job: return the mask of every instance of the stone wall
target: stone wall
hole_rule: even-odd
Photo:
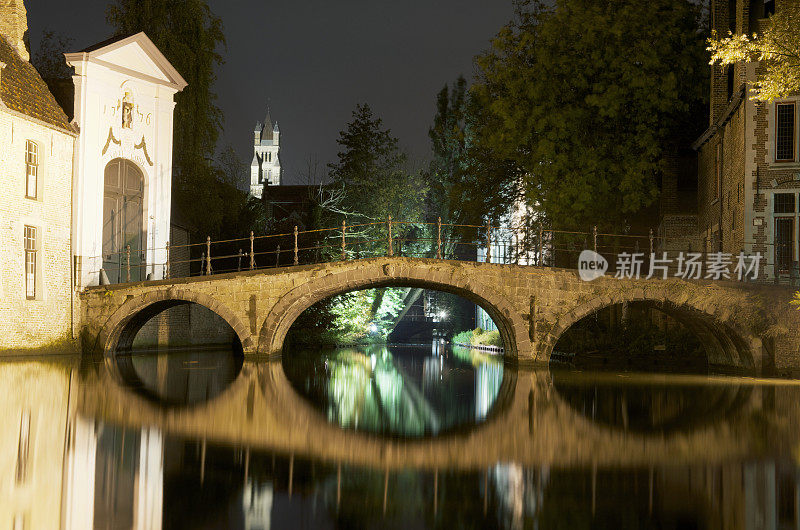
[[[668,252],[670,257],[675,257],[678,252],[697,251],[702,248],[702,240],[698,236],[697,203],[697,155],[693,150],[685,149],[670,149],[665,157],[661,181],[661,189],[659,209],[659,223],[655,248],[655,252]]]
[[[662,216],[659,228],[659,236],[658,245],[656,249],[657,252],[667,252],[670,258],[675,258],[679,252],[698,252],[703,250],[703,240],[696,236],[698,229],[698,220],[697,215],[687,214],[682,215],[666,215]]]
[[[0,228],[0,248],[4,249],[0,256],[0,349],[13,353],[18,349],[41,348],[56,345],[72,337],[72,271],[70,238],[72,173],[74,137],[42,123],[5,110],[0,105]],[[36,227],[38,252],[36,297],[30,301],[26,296],[24,234],[25,226]],[[37,199],[26,198],[26,173],[25,156],[26,144],[29,140],[35,142],[39,152]]]
[[[137,334],[133,346],[139,348],[159,346],[181,346],[223,344],[229,344],[236,338],[235,334],[228,324],[220,317],[205,307],[197,304],[185,304],[166,309],[143,326]]]
[[[181,278],[190,276],[191,267],[190,258],[191,260],[190,246],[190,232],[186,229],[180,226],[173,224],[170,228],[170,251],[169,255],[170,267],[170,278]]]
[[[726,121],[712,138],[700,148],[699,159],[699,201],[698,224],[700,235],[706,242],[706,251],[722,250],[736,254],[744,249],[744,177],[745,105],[740,102],[736,109],[728,116]],[[717,190],[718,152],[721,154],[720,164],[721,179]]]
[[[752,211],[752,217],[762,224],[753,227],[754,251],[759,251],[768,257],[768,263],[774,263],[774,219],[772,213],[773,199],[775,192],[800,192],[800,163],[775,163],[773,150],[775,123],[775,103],[750,102],[751,114],[747,124],[753,131],[753,144],[748,147],[748,157],[747,185],[752,193],[752,203],[748,204]],[[800,109],[800,94],[791,99],[797,103],[796,112]],[[758,65],[755,70],[757,75],[763,73],[764,65]],[[796,233],[793,239],[797,240]],[[768,271],[774,275],[773,270]],[[796,255],[793,261],[797,261]]]

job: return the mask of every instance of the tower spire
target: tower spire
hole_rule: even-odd
[[[272,131],[273,127],[272,120],[271,122],[270,107],[268,103],[267,107],[266,116],[264,122],[264,130],[267,131]]]

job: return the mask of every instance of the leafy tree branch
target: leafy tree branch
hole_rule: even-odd
[[[724,66],[732,65],[741,62],[763,64],[763,68],[754,82],[752,99],[768,102],[800,92],[800,15],[800,4],[796,3],[783,2],[777,12],[768,19],[765,31],[760,34],[733,34],[729,32],[727,36],[722,37],[713,32],[708,42],[708,51],[712,53],[710,64]]]

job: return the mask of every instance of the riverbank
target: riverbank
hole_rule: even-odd
[[[481,345],[467,344],[455,342],[450,342],[451,345],[470,349],[475,349],[492,353],[500,354],[504,354],[504,348],[492,345]]]
[[[477,348],[492,347],[498,350],[502,351],[504,346],[498,330],[484,330],[481,328],[465,331],[455,334],[451,340],[453,344],[465,347],[473,347]]]

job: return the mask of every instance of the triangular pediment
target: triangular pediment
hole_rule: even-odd
[[[104,42],[86,49],[81,52],[65,54],[67,61],[71,63],[85,59],[138,78],[167,85],[182,90],[187,84],[180,74],[169,62],[143,31],[129,37]]]
[[[119,48],[95,55],[95,58],[133,70],[140,73],[166,81],[173,81],[166,74],[151,58],[139,44],[134,42]]]

